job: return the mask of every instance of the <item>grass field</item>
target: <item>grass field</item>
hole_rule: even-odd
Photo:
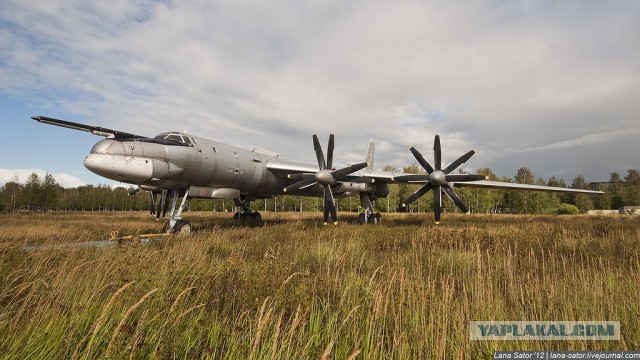
[[[321,214],[263,213],[264,226],[234,225],[225,213],[189,213],[196,233],[149,244],[126,243],[105,248],[85,247],[62,248],[52,247],[30,252],[19,251],[24,245],[66,243],[109,238],[112,229],[124,234],[155,232],[161,226],[143,213],[51,213],[47,214],[0,215],[0,356],[8,358],[196,358],[395,358],[488,358],[494,350],[609,350],[640,349],[640,220],[636,217],[446,215],[442,224],[434,225],[429,214],[386,215],[382,226],[360,226],[352,214],[341,214],[343,222],[336,226],[321,226]],[[621,341],[469,341],[469,320],[620,320],[622,332]]]

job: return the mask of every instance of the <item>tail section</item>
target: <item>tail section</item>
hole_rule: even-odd
[[[367,169],[371,170],[372,168],[373,170],[374,162],[375,148],[375,144],[373,139],[370,139],[370,141],[366,156],[365,155],[365,160],[368,164]]]

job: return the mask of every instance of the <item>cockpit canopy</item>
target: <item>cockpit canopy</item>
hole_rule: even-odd
[[[165,133],[162,133],[154,137],[157,139],[172,141],[181,144],[185,146],[193,146],[191,139],[189,137],[182,133],[176,132],[169,132]]]

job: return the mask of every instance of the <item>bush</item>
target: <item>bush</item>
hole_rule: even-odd
[[[562,215],[565,214],[571,215],[578,214],[580,213],[579,209],[574,205],[573,204],[561,203],[557,210],[557,213]]]

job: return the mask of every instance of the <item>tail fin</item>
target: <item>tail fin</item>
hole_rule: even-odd
[[[373,169],[374,163],[375,144],[373,139],[370,139],[370,141],[366,156],[365,155],[365,160],[368,164],[367,169]]]

